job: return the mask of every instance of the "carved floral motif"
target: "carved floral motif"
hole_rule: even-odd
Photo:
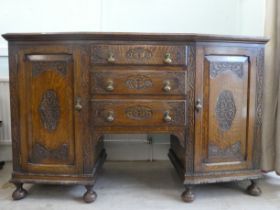
[[[216,112],[216,116],[219,126],[221,130],[226,131],[230,128],[234,119],[236,112],[236,108],[233,95],[231,91],[227,90],[225,90],[221,92],[218,98],[215,111]]]
[[[151,58],[152,56],[152,51],[148,49],[146,49],[142,47],[138,47],[136,48],[132,48],[127,51],[126,56],[128,59],[141,60],[146,60]]]
[[[40,117],[44,128],[51,132],[52,131],[54,131],[57,127],[60,116],[60,111],[59,100],[57,94],[54,90],[48,90],[46,91],[45,91],[42,97],[39,108]]]
[[[45,159],[49,159],[58,160],[62,161],[67,159],[68,153],[68,145],[66,144],[61,145],[59,148],[52,150],[47,149],[46,147],[38,143],[37,143],[33,146],[32,150],[33,154],[32,155],[33,162],[40,162]]]
[[[255,111],[256,119],[255,126],[254,139],[255,141],[253,151],[254,151],[253,156],[253,163],[255,168],[259,168],[260,166],[260,155],[261,149],[260,144],[261,146],[262,126],[263,105],[263,98],[264,68],[264,48],[259,48],[257,52],[256,65],[257,69],[256,74],[256,106]]]
[[[143,75],[137,74],[139,75],[133,75],[129,76],[125,82],[126,86],[130,89],[135,89],[139,90],[148,88],[152,87],[153,84],[151,79],[150,78],[150,77]]]
[[[209,145],[208,151],[208,155],[210,156],[227,157],[235,157],[240,156],[241,152],[241,145],[240,141],[237,142],[223,149],[221,149],[218,145],[212,144]]]
[[[66,75],[67,70],[67,66],[65,61],[54,61],[50,62],[46,61],[41,61],[39,62],[33,62],[32,65],[32,75],[33,77],[37,76],[43,72],[51,69],[56,71],[63,75]]]
[[[152,118],[153,112],[151,108],[147,106],[139,105],[135,106],[132,106],[127,108],[125,111],[126,116],[131,119],[136,120],[143,120]]]
[[[243,63],[239,62],[211,62],[210,67],[210,74],[211,78],[214,78],[219,74],[226,71],[231,71],[235,73],[239,78],[242,78],[244,73],[243,70]]]
[[[196,47],[193,43],[192,45],[188,46],[188,61],[187,82],[187,99],[188,97],[187,104],[187,120],[186,141],[186,147],[186,175],[193,175],[194,171],[194,132],[195,128],[194,115],[195,110],[194,109],[195,98],[194,93],[195,87],[195,83],[196,61]]]

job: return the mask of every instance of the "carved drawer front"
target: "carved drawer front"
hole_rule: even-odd
[[[93,45],[91,48],[91,62],[94,64],[132,64],[161,65],[186,65],[186,46],[166,45]]]
[[[100,71],[96,72],[92,72],[91,77],[91,90],[92,94],[152,94],[171,95],[182,95],[186,93],[186,84],[185,86],[186,77],[185,72],[181,71],[175,72],[147,71],[139,71],[135,72],[127,71],[122,71],[118,72],[114,71]]]
[[[92,100],[92,124],[96,126],[160,126],[181,125],[185,125],[185,101],[181,100],[170,101],[152,100],[121,100],[123,101],[115,100]]]

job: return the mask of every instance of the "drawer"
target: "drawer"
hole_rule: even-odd
[[[152,126],[185,125],[185,109],[186,105],[184,100],[170,100],[166,101],[160,100],[92,100],[92,114],[91,118],[93,125],[98,126]]]
[[[144,70],[140,71],[133,71],[123,70],[121,71],[99,71],[91,72],[91,93],[94,94],[147,94],[151,95],[155,94],[160,95],[184,95],[186,92],[186,73],[183,71],[148,71]]]
[[[172,45],[92,45],[91,48],[91,62],[94,64],[113,64],[150,65],[186,65],[187,58],[186,57],[186,46]]]

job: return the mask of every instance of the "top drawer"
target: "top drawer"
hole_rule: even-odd
[[[96,64],[119,64],[123,65],[127,64],[136,65],[186,65],[187,57],[186,46],[172,45],[93,45],[91,48],[91,63]]]

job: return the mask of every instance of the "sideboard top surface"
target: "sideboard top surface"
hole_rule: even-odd
[[[10,41],[49,41],[70,40],[68,41],[77,40],[108,40],[131,41],[178,41],[185,42],[183,41],[214,42],[229,42],[248,43],[252,43],[263,44],[269,41],[269,39],[265,37],[243,36],[221,35],[208,34],[180,33],[137,33],[111,32],[64,32],[60,33],[9,33],[1,35],[7,40]]]

